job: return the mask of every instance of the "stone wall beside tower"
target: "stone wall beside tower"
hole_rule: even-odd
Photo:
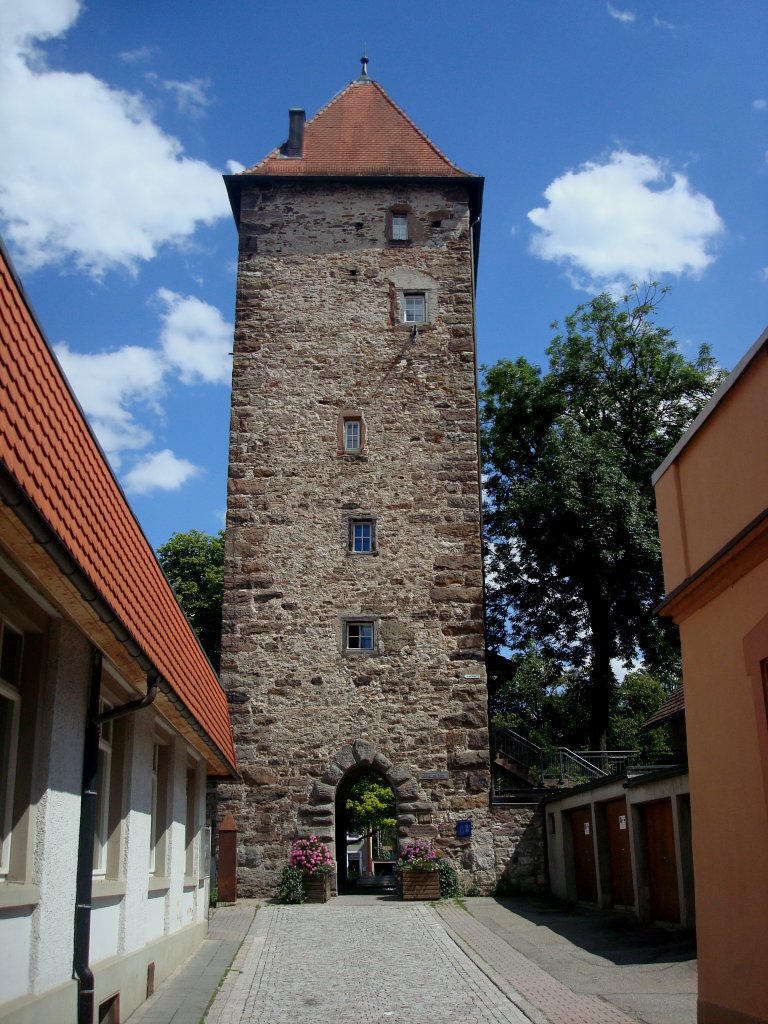
[[[472,248],[468,194],[461,182],[309,182],[245,179],[240,194],[240,236],[230,454],[222,680],[227,688],[243,784],[220,791],[222,810],[232,810],[240,830],[240,889],[243,895],[271,895],[293,839],[314,831],[334,846],[334,803],[338,786],[358,764],[375,766],[396,790],[399,840],[427,836],[486,890],[501,872],[494,859],[489,808],[489,763],[483,621]],[[424,297],[426,323],[405,323],[404,308]],[[407,217],[408,241],[392,240],[392,213]],[[455,839],[455,821],[468,816],[475,822],[472,840]],[[347,423],[357,424],[359,446],[348,450]]]

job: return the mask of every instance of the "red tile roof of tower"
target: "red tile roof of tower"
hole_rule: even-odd
[[[472,177],[470,173],[459,168],[448,159],[390,98],[381,86],[364,74],[340,92],[304,126],[302,156],[285,155],[286,145],[279,147],[243,174],[305,176],[439,176]]]
[[[226,697],[162,571],[152,549],[127,502],[39,326],[2,245],[0,249],[0,383],[4,397],[0,406],[0,466],[26,501],[64,549],[95,594],[128,634],[126,646],[143,654],[171,690],[164,693],[171,705],[180,700],[202,730],[204,745],[213,752],[218,774],[236,773],[236,761]]]

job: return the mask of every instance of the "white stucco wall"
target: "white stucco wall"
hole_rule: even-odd
[[[34,940],[30,958],[31,991],[37,993],[61,984],[72,978],[73,930],[82,771],[82,748],[90,664],[90,645],[68,621],[59,619],[52,623],[49,633],[47,669],[38,696],[38,713],[33,790],[40,794],[35,816],[32,879],[40,888],[40,900],[33,916]]]
[[[94,878],[90,960],[96,979],[97,995],[105,985],[112,992],[120,989],[122,1010],[129,1014],[143,997],[146,964],[157,960],[158,981],[193,950],[203,936],[207,912],[207,886],[200,882],[200,830],[205,823],[205,763],[151,706],[121,720],[122,755],[113,747],[113,761],[122,765],[121,823],[115,834],[106,878]],[[46,631],[33,639],[46,647],[35,698],[34,742],[19,748],[19,759],[27,758],[25,770],[31,773],[25,878],[0,881],[0,1021],[56,1019],[57,1024],[74,1024],[76,1003],[72,979],[75,895],[84,732],[92,645],[68,620],[51,616]],[[169,743],[168,822],[164,855],[149,874],[153,746],[159,733]],[[187,767],[196,766],[196,841],[191,875],[186,875]],[[135,696],[113,672],[104,670],[103,687],[118,704]],[[150,943],[154,944],[143,960],[143,949]]]

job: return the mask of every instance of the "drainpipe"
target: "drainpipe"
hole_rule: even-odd
[[[96,819],[97,799],[96,781],[97,777],[100,729],[102,723],[131,713],[149,705],[155,700],[158,690],[159,680],[155,672],[147,675],[147,693],[141,698],[99,714],[103,655],[95,647],[92,651],[87,715],[85,732],[77,870],[73,971],[78,983],[78,1024],[93,1024],[94,1008],[94,977],[89,965],[92,899],[93,849]]]

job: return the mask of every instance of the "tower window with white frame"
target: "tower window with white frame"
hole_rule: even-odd
[[[393,241],[407,241],[409,237],[408,228],[408,217],[407,213],[393,213],[392,216],[391,236]]]
[[[403,308],[404,322],[409,323],[426,323],[427,319],[427,299],[426,292],[422,291],[408,291],[403,293]]]
[[[373,621],[367,620],[357,620],[345,622],[345,646],[347,651],[372,651],[374,648],[374,625]]]
[[[344,425],[344,449],[348,452],[359,452],[361,448],[361,423],[359,419],[355,418],[350,418],[345,420]]]
[[[6,622],[0,621],[0,875],[5,876],[9,871],[13,804],[21,700],[20,687],[23,644],[23,635]]]
[[[351,519],[349,525],[349,535],[348,540],[350,552],[356,554],[375,554],[376,547],[375,520],[371,517]]]

